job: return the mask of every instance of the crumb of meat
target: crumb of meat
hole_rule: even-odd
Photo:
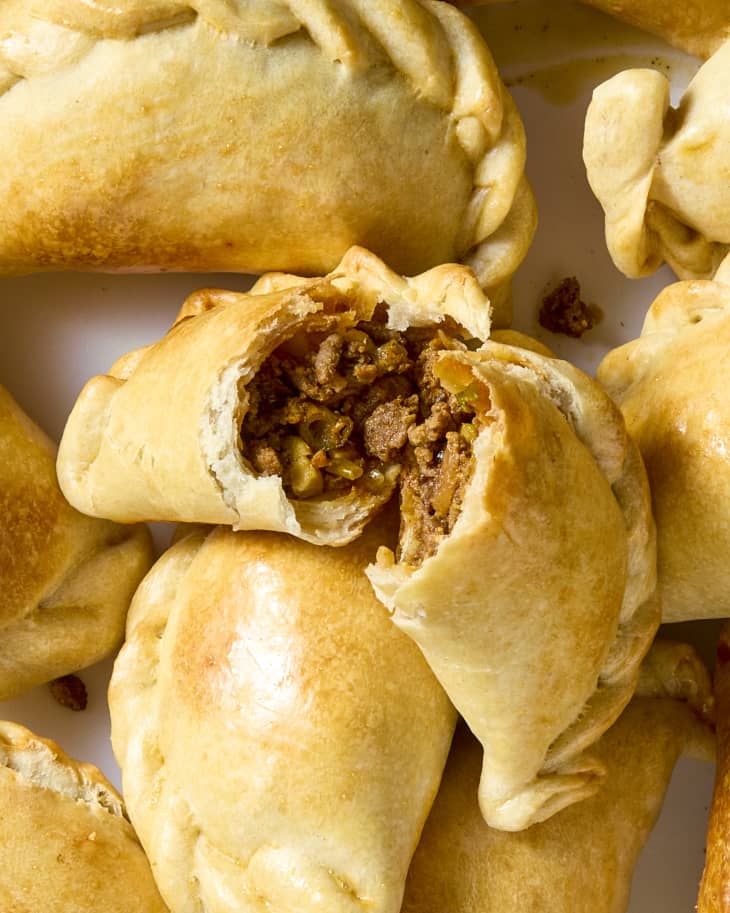
[[[543,297],[539,313],[539,324],[553,333],[560,333],[574,338],[578,338],[600,321],[602,314],[596,305],[587,305],[581,298],[580,285],[576,277],[565,277],[556,287]]]
[[[86,709],[88,700],[86,688],[84,682],[76,675],[70,674],[58,678],[50,682],[49,687],[52,695],[57,702],[62,706],[73,711],[82,711]]]

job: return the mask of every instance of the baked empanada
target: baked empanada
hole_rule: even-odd
[[[596,376],[621,407],[628,427],[641,452],[648,474],[657,529],[659,587],[664,622],[730,616],[730,469],[727,452],[730,442],[730,403],[727,396],[730,377],[730,258],[713,281],[696,280],[675,283],[665,288],[649,308],[640,337],[608,353],[599,367]]]
[[[706,716],[712,698],[708,674],[689,647],[659,642],[648,656],[650,668],[644,669],[636,695],[617,721],[594,746],[595,755],[606,768],[606,776],[597,794],[522,832],[510,835],[487,827],[474,799],[480,768],[480,746],[464,727],[458,728],[442,784],[409,871],[402,913],[576,913],[623,913],[628,904],[632,873],[640,851],[658,817],[674,764],[683,752],[710,761],[714,755],[714,737]]]
[[[108,375],[89,380],[69,418],[59,451],[58,470],[61,487],[72,504],[86,513],[126,522],[140,519],[211,523],[285,531],[316,543],[343,544],[358,535],[366,521],[390,498],[397,481],[410,426],[424,419],[418,400],[428,382],[421,378],[441,347],[465,347],[456,336],[487,338],[490,328],[488,303],[471,271],[462,266],[441,266],[413,279],[402,279],[366,250],[352,249],[328,278],[309,280],[279,274],[263,278],[250,294],[203,290],[187,299],[173,328],[160,342],[122,358]]]
[[[717,764],[714,790],[708,825],[705,866],[699,893],[697,907],[698,913],[727,913],[730,909],[730,623],[725,623],[719,637],[714,680],[716,707],[717,749]]]
[[[92,664],[106,656],[121,642],[127,609],[136,587],[153,561],[151,538],[145,526],[126,527],[81,515],[66,502],[58,486],[55,470],[56,447],[24,413],[5,389],[0,388],[0,701],[41,683]]]
[[[517,831],[596,791],[603,767],[583,752],[613,723],[633,693],[640,661],[658,625],[659,607],[655,597],[656,555],[648,485],[638,452],[628,437],[619,410],[593,380],[569,364],[524,348],[489,340],[478,352],[445,352],[434,370],[443,390],[468,407],[476,434],[468,459],[460,455],[446,523],[435,512],[449,451],[440,458],[433,442],[416,441],[401,483],[402,526],[397,557],[384,547],[367,574],[398,626],[415,640],[456,707],[484,746],[484,765],[478,800],[489,825]]]
[[[280,268],[318,276],[332,269],[350,246],[359,243],[385,255],[396,269],[409,275],[447,261],[464,259],[498,297],[527,250],[535,225],[534,201],[524,176],[525,138],[519,115],[474,24],[449,5],[435,0],[340,0],[336,3],[293,0],[111,2],[107,0],[4,0],[0,9],[0,129],[0,274],[50,269],[233,271],[250,273]]]
[[[54,742],[39,737],[20,725],[0,721],[0,819],[3,825],[0,846],[0,908],[6,913],[167,913],[155,885],[148,861],[127,817],[121,797],[95,766],[71,760]]]
[[[584,4],[589,5],[637,27],[653,33],[678,48],[701,57],[707,57],[715,51],[723,41],[730,37],[730,8],[726,0],[683,0],[676,2],[661,0],[581,0]],[[503,0],[451,0],[461,8],[486,3],[503,2]]]
[[[165,554],[141,585],[130,611],[127,641],[117,659],[110,688],[113,746],[123,772],[124,792],[131,818],[150,857],[160,891],[173,913],[240,913],[293,910],[299,913],[398,913],[409,862],[438,787],[455,725],[455,712],[414,644],[393,626],[362,573],[377,545],[390,535],[379,520],[354,544],[342,549],[321,548],[277,533],[235,533],[221,526],[207,536],[194,532]]]
[[[680,278],[711,278],[730,246],[730,183],[727,179],[728,150],[730,146],[730,121],[725,114],[730,96],[730,41],[725,42],[695,75],[676,110],[670,107],[668,78],[658,71],[646,69],[626,70],[596,88],[586,116],[583,154],[590,186],[604,209],[607,246],[615,265],[626,275],[633,278],[653,273],[665,259]]]

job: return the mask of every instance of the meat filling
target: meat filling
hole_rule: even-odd
[[[375,320],[344,329],[326,317],[317,328],[302,331],[271,353],[247,387],[249,402],[241,431],[242,454],[260,475],[281,475],[286,495],[296,500],[341,495],[358,486],[376,494],[385,487],[386,468],[402,465],[403,503],[419,546],[407,559],[416,564],[433,552],[442,538],[449,533],[459,514],[463,493],[471,473],[471,445],[477,434],[476,417],[469,405],[468,391],[456,396],[445,391],[432,371],[439,351],[465,347],[457,337],[437,328],[394,331]]]

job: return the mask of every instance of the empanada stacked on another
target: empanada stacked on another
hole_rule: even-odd
[[[393,268],[410,274],[455,259],[472,264],[483,285],[507,308],[509,280],[525,254],[535,228],[535,204],[524,174],[525,138],[521,120],[477,28],[451,5],[435,0],[340,0],[336,3],[275,0],[109,3],[5,0],[0,13],[0,274],[52,269],[234,271],[249,273],[281,268],[317,276],[331,270],[349,247],[359,243],[387,256]],[[39,136],[53,136],[53,145],[37,141]]]
[[[730,442],[730,257],[723,265],[715,280],[680,281],[665,288],[649,308],[640,337],[606,354],[596,376],[622,408],[629,432],[634,438],[646,464],[657,528],[658,554],[658,579],[664,621],[727,617],[730,613],[730,472],[727,455]]]
[[[68,504],[59,488],[55,471],[56,445],[29,419],[7,391],[0,387],[0,678],[0,701],[40,684],[90,665],[111,653],[122,641],[127,609],[138,584],[153,562],[151,536],[145,526],[125,526],[83,515]]]
[[[730,39],[720,46],[695,75],[676,110],[670,107],[669,82],[665,74],[649,69],[625,70],[595,89],[585,122],[583,154],[590,186],[604,209],[606,239],[613,262],[628,277],[634,278],[652,273],[666,260],[680,278],[711,278],[730,247],[730,183],[727,179],[730,121],[726,113],[730,97]]]
[[[0,819],[3,831],[0,840],[0,910],[9,913],[167,913],[143,850],[127,818],[122,798],[96,767],[72,760],[58,745],[14,723],[0,721]]]
[[[645,661],[636,695],[614,726],[605,733],[592,749],[608,771],[601,788],[595,795],[520,833],[505,833],[487,827],[473,798],[480,773],[480,746],[464,727],[459,727],[436,802],[428,820],[409,873],[402,913],[546,913],[623,913],[627,908],[634,866],[656,820],[676,761],[684,753],[710,762],[714,756],[714,737],[710,722],[712,696],[708,674],[692,649],[682,645],[658,641]]]

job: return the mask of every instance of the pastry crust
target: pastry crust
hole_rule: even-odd
[[[121,797],[96,767],[72,760],[52,741],[38,737],[20,725],[0,721],[0,817],[3,827],[0,873],[0,906],[4,911],[62,913],[167,913],[156,888],[148,862],[126,815]]]
[[[0,387],[0,579],[0,630],[3,638],[0,653],[0,701],[41,683],[88,666],[108,655],[122,640],[127,608],[137,585],[153,561],[151,538],[145,526],[127,527],[81,515],[66,502],[58,486],[55,471],[55,446],[18,406],[7,391]]]
[[[705,58],[710,56],[730,35],[730,11],[726,0],[684,0],[680,3],[663,0],[581,0],[584,4],[592,6],[632,25],[655,34],[674,46],[689,53]],[[456,6],[463,8],[484,3],[504,2],[504,0],[452,0]]]
[[[730,549],[730,512],[727,501],[730,479],[726,450],[730,437],[730,408],[727,401],[728,355],[730,347],[730,259],[722,266],[715,281],[684,281],[666,287],[650,307],[640,337],[608,353],[597,370],[597,378],[620,405],[630,431],[642,454],[650,481],[658,544],[658,581],[664,622],[727,617],[730,613],[730,570],[726,559]]]
[[[547,910],[569,913],[624,913],[628,905],[633,868],[659,814],[674,765],[682,753],[711,761],[715,742],[706,715],[712,697],[708,673],[692,649],[683,645],[658,642],[648,659],[669,674],[660,679],[652,670],[653,687],[646,693],[642,686],[614,726],[601,737],[592,750],[607,772],[600,790],[593,796],[520,833],[504,833],[486,826],[474,798],[480,770],[479,744],[464,727],[458,729],[442,784],[409,872],[402,913],[542,913]]]
[[[412,506],[403,499],[399,559],[383,548],[367,573],[378,595],[392,613],[393,621],[416,641],[461,715],[485,747],[479,801],[488,824],[510,831],[524,828],[595,792],[603,767],[582,752],[612,724],[632,695],[640,663],[658,625],[659,607],[655,597],[655,542],[648,487],[639,455],[627,435],[619,411],[591,379],[568,364],[534,351],[489,341],[477,353],[444,353],[437,370],[445,389],[455,392],[478,389],[475,411],[483,429],[473,446],[473,466],[455,525],[430,554],[418,556],[413,547],[419,533]]]
[[[586,116],[583,155],[591,188],[605,211],[606,240],[614,263],[626,275],[633,278],[651,274],[666,260],[680,278],[711,278],[730,247],[730,186],[726,178],[726,150],[730,142],[730,126],[725,114],[730,76],[730,41],[725,42],[695,75],[676,110],[670,107],[668,79],[655,70],[626,70],[596,88]]]
[[[459,258],[484,266],[483,279],[499,296],[527,249],[535,226],[535,207],[524,176],[525,140],[521,121],[476,27],[458,11],[437,0],[256,0],[231,5],[220,0],[99,2],[44,0],[4,0],[0,21],[0,134],[7,138],[0,186],[0,272],[27,272],[41,269],[162,270],[259,272],[279,268],[316,276],[330,271],[352,244],[363,244],[387,256],[394,268],[409,275]],[[38,144],[41,133],[54,141]]]
[[[455,724],[455,712],[415,646],[395,628],[372,593],[362,570],[379,543],[392,538],[379,520],[354,545],[332,551],[276,534],[235,533],[224,528],[190,534],[166,553],[140,587],[129,615],[128,639],[117,659],[110,688],[113,747],[123,772],[124,792],[132,820],[151,859],[161,893],[174,913],[194,913],[203,908],[223,913],[296,909],[302,913],[398,913],[408,865],[438,787]]]
[[[387,326],[402,330],[410,326],[437,326],[450,317],[477,339],[489,336],[489,305],[470,269],[446,264],[410,280],[396,275],[372,254],[354,247],[327,278],[308,280],[280,273],[264,278],[247,294],[210,290],[198,291],[185,302],[174,326],[160,342],[123,357],[107,375],[90,379],[70,415],[60,446],[57,475],[65,495],[74,506],[88,514],[126,522],[143,519],[228,524],[239,529],[281,530],[314,542],[341,545],[358,535],[365,523],[391,496],[400,467],[387,460],[383,485],[374,492],[364,476],[336,498],[325,493],[306,499],[285,496],[281,475],[261,475],[244,459],[239,434],[249,407],[248,387],[268,355],[304,327],[317,326],[323,315],[337,315],[337,326],[346,327],[370,318],[381,301],[388,306]]]
[[[714,790],[708,825],[705,866],[699,893],[697,907],[698,913],[726,913],[730,908],[730,834],[728,826],[730,807],[730,623],[726,623],[721,630],[718,643],[714,682],[716,703],[717,733],[717,764]]]

